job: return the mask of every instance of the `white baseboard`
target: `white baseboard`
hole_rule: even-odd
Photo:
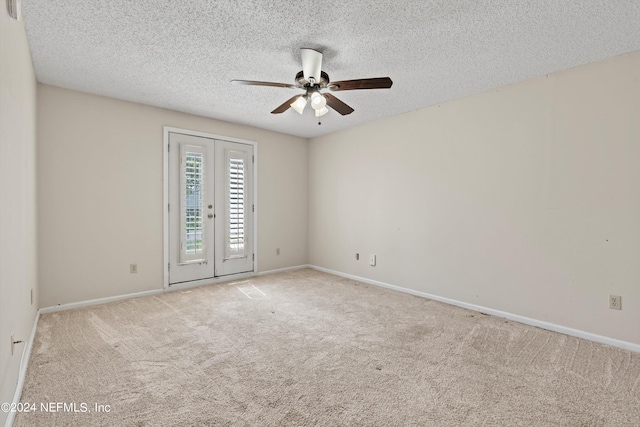
[[[299,265],[295,266],[261,272],[256,274],[252,273],[246,277],[259,276],[309,268],[360,282],[382,287],[442,302],[474,311],[483,313],[556,332],[640,353],[640,345],[563,326],[477,305],[438,296],[386,283],[341,272],[313,265]],[[61,311],[140,297],[160,294],[193,286],[186,286],[178,286],[167,289],[161,289],[102,298],[42,308],[38,310],[29,340],[24,349],[21,361],[19,375],[13,401],[16,405],[20,400],[30,356],[37,328],[38,321],[41,314]],[[11,427],[15,417],[15,413],[9,412],[4,427]],[[203,286],[204,284],[192,285],[195,286]],[[241,278],[237,276],[233,279]]]
[[[165,289],[160,289],[95,299],[47,307],[39,309],[36,314],[30,337],[23,350],[15,392],[14,393],[13,402],[16,406],[20,401],[26,375],[28,364],[36,333],[39,319],[41,314],[58,312],[72,309],[97,305],[118,301],[141,297],[161,294],[167,292],[219,283],[246,278],[271,274],[279,272],[297,270],[310,267],[307,265],[302,265],[256,273],[246,273],[220,278],[210,282],[202,281],[175,285]],[[9,412],[5,421],[4,427],[11,427],[15,419],[16,412]]]
[[[163,288],[162,289],[154,290],[141,292],[108,297],[89,300],[65,304],[61,304],[54,306],[41,308],[38,313],[52,313],[77,308],[103,304],[123,300],[147,296],[160,294],[164,292]]]
[[[474,311],[483,313],[540,328],[591,341],[616,347],[638,353],[640,353],[640,344],[637,344],[563,326],[498,310],[422,292],[390,284],[345,273],[309,264],[308,268],[328,273],[360,282],[382,287],[434,300]]]
[[[35,337],[40,314],[40,310],[37,310],[30,336],[23,350],[21,359],[16,387],[14,394],[13,400],[14,408],[20,401],[28,365],[33,344]],[[12,426],[17,412],[9,412],[5,421],[5,427],[10,427]]]
[[[208,279],[188,282],[171,285],[167,288],[140,292],[101,298],[64,304],[41,308],[38,313],[52,313],[77,308],[103,304],[118,301],[135,298],[159,294],[196,287],[204,286],[231,281],[281,272],[310,268],[309,264],[283,268],[256,273],[252,272],[219,277],[214,279]]]
[[[270,270],[258,273],[257,276],[261,276],[266,275],[278,273],[289,271],[300,270],[300,269],[311,268],[311,266],[307,264],[303,264],[305,265],[301,265],[283,268]]]

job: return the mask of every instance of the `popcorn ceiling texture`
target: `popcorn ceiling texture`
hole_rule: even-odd
[[[312,137],[451,100],[640,49],[640,2],[636,0],[587,0],[575,1],[535,0],[524,2],[505,0],[384,0],[347,2],[337,1],[251,1],[87,0],[22,0],[22,12],[38,81],[44,83],[305,137]],[[333,81],[388,76],[395,82],[391,89],[334,93],[356,111],[344,117],[333,111],[323,117],[319,127],[310,107],[302,117],[292,110],[276,116],[269,112],[296,93],[293,89],[230,85],[232,79],[258,80],[291,83],[301,67],[299,47],[312,47],[324,52],[323,69]]]

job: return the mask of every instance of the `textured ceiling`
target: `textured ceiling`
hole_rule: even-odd
[[[310,138],[391,116],[640,49],[640,0],[534,0],[517,2],[512,0],[385,0],[363,1],[219,0],[215,1],[125,0],[22,0],[22,11],[37,78],[42,83],[83,91]],[[297,93],[295,89],[232,85],[229,80],[238,79],[294,83],[295,74],[301,70],[300,47],[311,47],[324,52],[323,67],[333,81],[388,76],[394,81],[392,89],[332,93],[354,108],[356,112],[344,117],[331,110],[319,126],[309,106],[302,117],[291,109],[277,116],[269,112]]]

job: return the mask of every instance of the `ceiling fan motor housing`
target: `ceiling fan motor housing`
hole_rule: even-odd
[[[318,86],[321,88],[326,88],[330,81],[328,74],[321,70],[321,75],[319,80],[312,83],[304,78],[304,74],[302,70],[296,74],[295,80],[298,84],[303,87],[309,87],[313,85]]]

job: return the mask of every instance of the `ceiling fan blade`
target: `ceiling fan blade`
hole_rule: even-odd
[[[306,48],[301,48],[301,57],[303,72],[304,79],[308,81],[312,78],[317,82],[319,82],[321,77],[322,53],[314,49]]]
[[[323,95],[327,101],[327,105],[342,115],[347,115],[353,112],[355,110],[334,96],[325,92]]]
[[[259,81],[239,80],[232,80],[231,83],[238,85],[250,85],[261,86],[278,87],[298,89],[302,87],[301,86],[289,84],[282,83],[266,82]]]
[[[301,96],[302,95],[296,95],[286,101],[271,112],[273,114],[279,114],[284,112],[288,109],[290,108],[290,104],[294,102],[295,100]]]
[[[389,77],[380,77],[378,78],[373,78],[350,80],[345,81],[331,82],[328,87],[333,91],[347,90],[370,89],[387,89],[391,87],[393,83]]]

